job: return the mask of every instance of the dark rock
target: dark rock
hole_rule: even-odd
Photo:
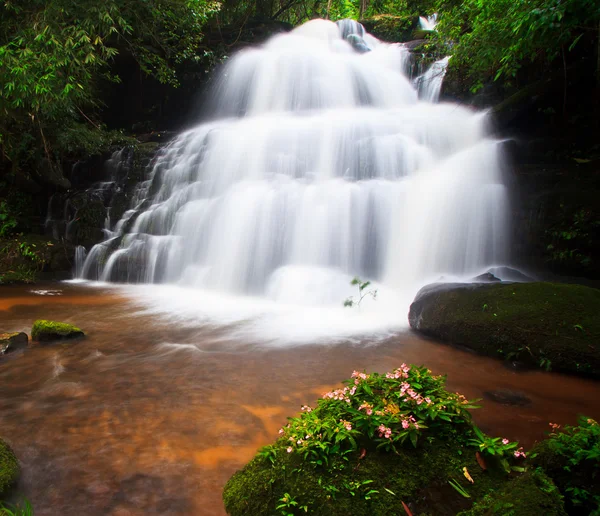
[[[485,391],[483,394],[484,398],[503,405],[520,406],[526,406],[532,403],[530,399],[522,393],[506,389],[499,389],[492,391]]]
[[[4,354],[12,352],[21,349],[26,348],[28,344],[28,335],[22,332],[16,333],[6,333],[0,334],[0,354]]]
[[[498,278],[502,281],[519,282],[532,282],[536,280],[516,269],[510,267],[502,266],[500,267],[494,267],[489,269],[487,273],[492,275]]]
[[[40,178],[40,182],[47,185],[57,188],[60,190],[68,190],[71,186],[70,181],[63,175],[62,171],[48,160],[43,159],[37,169],[37,172]]]
[[[471,279],[472,282],[489,283],[496,282],[500,282],[501,280],[495,276],[490,272],[485,273]]]

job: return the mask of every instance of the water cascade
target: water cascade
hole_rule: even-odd
[[[433,15],[425,17],[423,16],[419,17],[419,22],[421,29],[429,31],[434,31],[436,30],[437,22],[437,13],[434,13]]]
[[[434,103],[442,80],[421,100],[406,72],[409,53],[402,45],[380,43],[355,22],[334,23],[315,19],[256,48],[242,50],[230,59],[217,82],[213,100],[214,118],[178,136],[156,159],[147,181],[140,184],[133,203],[105,242],[94,247],[88,255],[81,275],[87,279],[124,282],[168,283],[228,294],[257,296],[279,302],[341,304],[354,275],[373,280],[383,289],[412,295],[423,282],[444,275],[467,275],[504,260],[507,204],[498,142],[488,138],[486,116],[457,105]],[[356,37],[362,39],[368,51],[355,50]]]

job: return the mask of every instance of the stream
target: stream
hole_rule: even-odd
[[[70,322],[85,329],[86,340],[32,347],[0,358],[0,433],[13,448],[23,467],[17,494],[30,500],[37,515],[223,515],[221,491],[228,478],[255,454],[258,448],[275,440],[279,428],[305,404],[313,404],[322,393],[349,377],[354,369],[385,372],[404,362],[422,364],[448,376],[448,388],[472,398],[482,398],[485,391],[508,389],[519,393],[531,400],[527,406],[507,406],[485,399],[473,417],[485,432],[515,440],[528,447],[547,433],[549,423],[574,424],[578,414],[600,418],[600,383],[551,373],[517,372],[496,361],[428,340],[402,326],[373,337],[316,338],[310,343],[285,338],[285,332],[277,339],[261,341],[241,328],[262,315],[239,319],[189,317],[174,310],[161,312],[148,307],[146,287],[67,283],[55,283],[46,285],[2,287],[0,301],[0,331],[30,331],[34,320],[41,318]],[[176,295],[166,287],[152,286],[158,299]]]

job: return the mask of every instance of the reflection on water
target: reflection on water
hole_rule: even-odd
[[[0,331],[29,331],[35,318],[63,320],[83,327],[89,333],[85,341],[32,348],[0,359],[0,433],[13,446],[24,468],[19,490],[32,501],[38,515],[73,515],[222,514],[221,489],[231,474],[253,456],[257,448],[272,441],[287,418],[358,368],[384,372],[403,362],[424,363],[436,373],[448,373],[448,386],[470,397],[481,397],[484,391],[496,389],[517,390],[532,400],[526,407],[508,407],[488,401],[474,416],[484,430],[529,444],[543,436],[550,421],[562,424],[574,423],[579,412],[600,418],[600,383],[538,372],[514,373],[500,363],[431,342],[405,331],[371,345],[364,342],[262,348],[227,337],[227,331],[205,323],[180,327],[169,323],[166,316],[136,314],[134,303],[120,290],[63,284],[61,295],[42,296],[21,287],[0,289]]]

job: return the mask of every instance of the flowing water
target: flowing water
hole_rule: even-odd
[[[385,372],[404,362],[424,363],[436,373],[448,373],[448,388],[478,399],[488,390],[505,389],[517,390],[532,401],[525,407],[510,407],[487,401],[473,415],[485,431],[519,440],[527,446],[545,434],[549,422],[574,423],[578,413],[600,418],[600,383],[540,372],[515,373],[498,362],[429,341],[405,330],[379,341],[358,340],[302,345],[258,344],[239,337],[238,322],[181,321],[173,315],[149,314],[138,286],[106,287],[56,283],[45,287],[3,287],[0,293],[0,331],[28,331],[37,317],[68,321],[82,326],[89,334],[84,341],[35,347],[0,358],[0,434],[10,442],[21,462],[23,475],[17,491],[32,501],[37,516],[53,515],[222,515],[221,490],[229,476],[251,458],[259,446],[272,442],[287,418],[350,375],[354,369]]]

